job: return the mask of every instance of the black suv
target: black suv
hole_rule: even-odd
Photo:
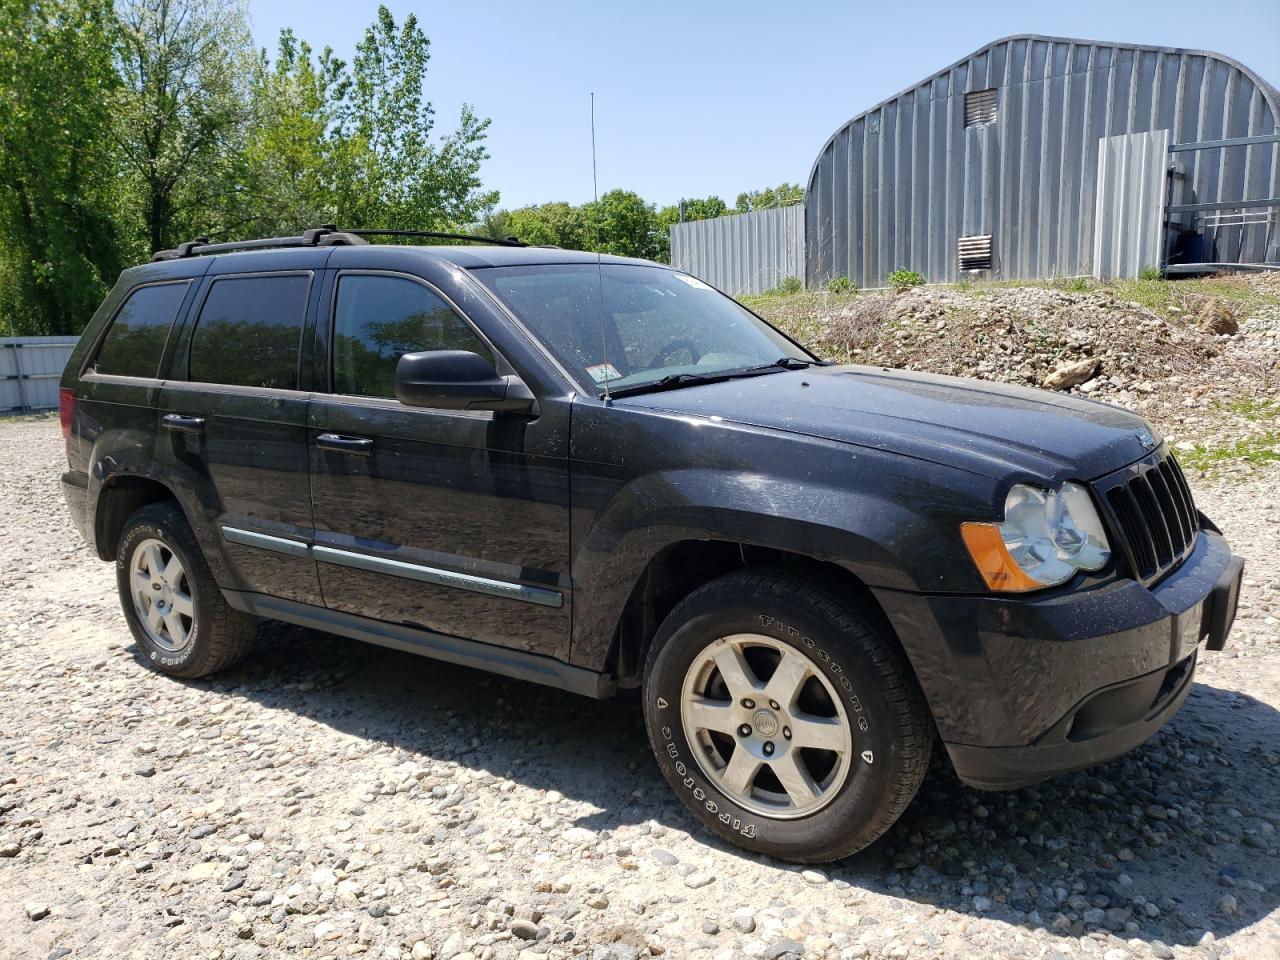
[[[62,481],[72,517],[102,559],[115,561],[122,606],[138,646],[160,671],[190,678],[228,667],[245,653],[263,616],[598,697],[639,685],[652,748],[674,791],[709,829],[747,848],[798,861],[831,861],[863,848],[894,823],[920,785],[938,737],[963,781],[984,789],[1012,788],[1119,755],[1150,738],[1184,703],[1201,647],[1221,649],[1233,621],[1243,564],[1195,504],[1177,462],[1144,419],[1111,406],[1059,394],[883,369],[828,365],[699,279],[654,263],[518,245],[396,246],[322,228],[297,237],[235,245],[191,243],[125,272],[88,327],[60,383],[69,469]]]

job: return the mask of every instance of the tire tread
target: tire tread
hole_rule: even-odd
[[[876,813],[836,845],[821,854],[794,858],[811,864],[837,861],[858,852],[880,837],[898,820],[918,791],[928,771],[933,744],[934,734],[925,700],[900,644],[877,621],[861,612],[856,602],[849,602],[785,569],[763,568],[727,574],[694,590],[673,609],[663,624],[682,623],[689,607],[721,595],[727,600],[740,598],[743,594],[768,597],[812,611],[865,653],[875,666],[876,676],[872,679],[896,718],[898,741],[898,768],[885,800]],[[644,674],[647,683],[664,643],[655,641],[647,653]],[[649,715],[646,710],[646,728],[652,740]],[[659,638],[666,631],[660,627]]]
[[[188,570],[188,576],[197,581],[197,589],[204,593],[204,603],[207,615],[207,644],[203,657],[178,671],[165,671],[190,680],[228,669],[242,660],[252,647],[257,631],[257,618],[232,608],[222,595],[183,511],[176,503],[163,502],[144,506],[126,521],[120,540],[122,547],[127,542],[129,532],[136,526],[146,523],[164,527],[181,546],[195,569]]]

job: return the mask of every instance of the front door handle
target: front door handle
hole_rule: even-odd
[[[194,433],[202,433],[205,423],[205,418],[170,413],[163,416],[162,423],[166,429],[183,432]]]
[[[325,433],[316,436],[316,446],[327,451],[351,455],[368,456],[373,452],[373,440],[366,438]]]

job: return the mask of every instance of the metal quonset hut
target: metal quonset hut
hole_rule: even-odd
[[[1280,260],[1280,144],[1277,137],[1280,95],[1253,72],[1228,57],[1211,52],[1023,35],[998,40],[847,122],[822,148],[808,180],[806,203],[806,275],[811,286],[844,274],[861,286],[880,286],[897,267],[919,270],[928,281],[954,281],[971,269],[981,276],[1017,278],[1083,275],[1136,275],[1139,264],[1193,270],[1192,264],[1219,262],[1256,264]]]

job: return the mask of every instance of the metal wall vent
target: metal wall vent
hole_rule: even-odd
[[[997,90],[993,88],[965,93],[965,127],[994,123],[997,118]]]
[[[992,269],[992,235],[972,235],[958,238],[958,271],[967,271],[988,270]]]

